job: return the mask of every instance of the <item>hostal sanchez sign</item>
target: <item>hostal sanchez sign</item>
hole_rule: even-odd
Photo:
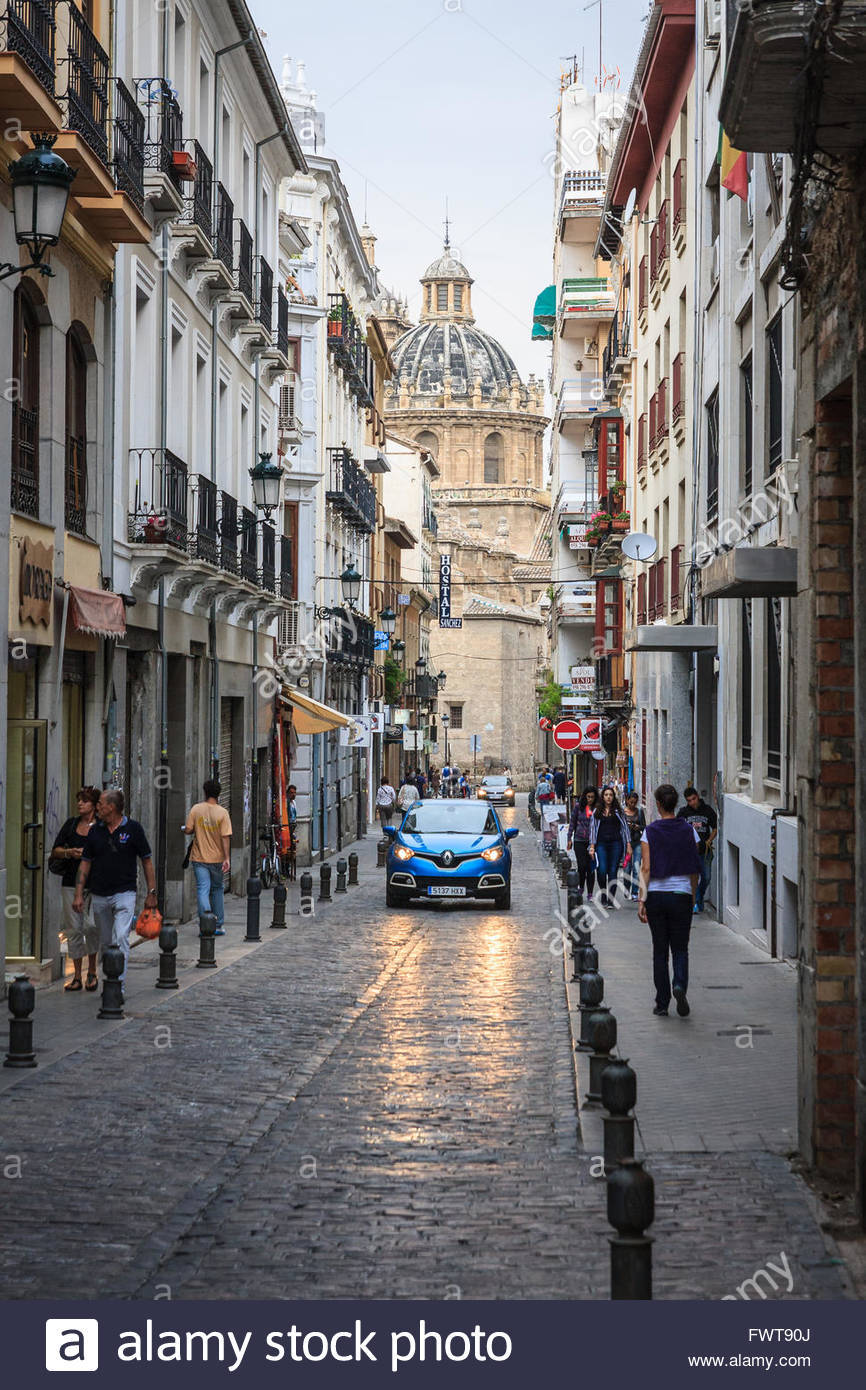
[[[462,628],[462,618],[451,617],[451,560],[449,556],[443,554],[440,558],[439,581],[439,628],[458,629]]]

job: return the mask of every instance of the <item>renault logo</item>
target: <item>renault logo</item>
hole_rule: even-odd
[[[450,850],[446,850],[442,856],[442,861],[445,866],[449,865],[452,863],[454,856]]]

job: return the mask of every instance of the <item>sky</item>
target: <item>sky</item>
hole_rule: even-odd
[[[599,7],[584,9],[585,0],[529,0],[330,0],[287,6],[284,0],[249,0],[278,78],[285,54],[305,60],[307,82],[326,118],[326,154],[338,161],[359,224],[366,218],[378,238],[377,259],[382,285],[408,297],[412,321],[417,321],[422,270],[441,252],[447,197],[453,248],[474,276],[473,307],[478,325],[500,340],[516,361],[522,376],[547,374],[547,345],[530,341],[534,297],[550,280],[553,219],[552,149],[559,76],[575,53],[591,83],[598,71]],[[619,71],[622,89],[628,90],[650,0],[603,0],[603,61],[607,72]]]

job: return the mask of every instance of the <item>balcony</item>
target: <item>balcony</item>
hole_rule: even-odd
[[[829,6],[806,7],[801,0],[755,0],[748,6],[739,6],[731,39],[718,117],[735,148],[762,153],[793,152],[801,123],[808,85],[819,80],[809,62],[810,14],[819,15]],[[826,18],[827,36],[821,59],[823,80],[817,104],[815,138],[816,148],[831,156],[845,156],[862,147],[866,113],[866,85],[862,79],[866,57],[866,5],[848,0],[839,19]]]
[[[276,537],[274,527],[269,523],[265,522],[262,526],[262,560],[259,578],[260,588],[275,595],[277,591],[276,568]]]
[[[64,511],[65,530],[83,536],[87,534],[87,485],[86,442],[84,438],[67,435],[66,446]]]
[[[113,166],[115,182],[118,189],[132,200],[139,212],[143,214],[145,201],[144,182],[144,162],[145,119],[132,94],[120,79],[115,79],[114,154]]]
[[[273,271],[264,257],[260,256],[258,260],[257,290],[256,301],[256,314],[259,321],[268,334],[272,333],[273,311]]]
[[[650,239],[650,293],[654,308],[659,306],[662,291],[669,285],[669,204],[666,198],[660,208]]]
[[[681,544],[671,549],[670,580],[670,610],[671,614],[680,612],[682,604],[681,585],[681,566],[684,548]]]
[[[183,121],[181,109],[169,83],[162,77],[137,78],[134,84],[137,101],[145,120],[144,160],[145,170],[144,180],[145,196],[151,207],[157,226],[166,220],[180,218],[184,205],[184,191],[181,175],[187,163],[187,152],[183,147]]]
[[[646,412],[639,417],[638,424],[637,451],[637,471],[639,480],[645,479],[647,463],[648,417]]]
[[[671,426],[675,440],[680,444],[685,443],[686,429],[686,393],[687,369],[685,352],[681,352],[673,360],[672,369]]]
[[[284,535],[280,538],[279,551],[279,592],[281,597],[286,600],[294,600],[297,586],[293,550],[292,538]]]
[[[362,406],[371,407],[374,403],[372,360],[366,345],[363,330],[352,309],[347,296],[342,293],[329,295],[327,341],[329,350],[345,373],[350,390]]]
[[[232,288],[225,294],[225,316],[231,332],[245,327],[252,328],[252,338],[257,344],[264,343],[261,327],[257,322],[254,305],[254,263],[252,235],[243,220],[235,219],[233,248],[230,262],[233,266]],[[218,250],[218,259],[222,258]]]
[[[664,463],[668,455],[668,442],[669,430],[667,410],[668,386],[667,378],[663,378],[650,401],[649,424],[650,435],[649,442],[650,453],[655,463]]]
[[[11,493],[10,502],[12,510],[20,512],[35,518],[39,517],[39,421],[38,410],[25,409],[17,400],[12,402],[11,481]]]
[[[255,513],[247,507],[241,507],[241,513],[240,524],[243,529],[240,538],[240,577],[250,584],[257,585],[259,581],[257,549],[257,534]]]
[[[577,376],[564,379],[560,387],[555,409],[555,419],[556,427],[561,430],[565,422],[593,415],[604,405],[602,380],[594,373],[582,373]]]
[[[647,612],[649,624],[666,617],[667,610],[666,577],[665,573],[666,562],[663,557],[650,567],[647,573],[648,587],[648,595]]]
[[[372,666],[374,661],[375,628],[372,622],[351,610],[343,608],[333,608],[331,612],[331,620],[328,626],[329,649],[328,656],[330,661],[365,668]]]
[[[596,171],[578,171],[564,174],[559,211],[559,232],[564,241],[569,242],[586,238],[586,227],[581,225],[588,220],[596,227],[604,207],[606,180],[604,175]]]
[[[219,541],[219,566],[223,571],[235,575],[240,574],[237,527],[238,507],[236,499],[222,490],[220,498]]]
[[[613,319],[603,354],[602,376],[605,390],[614,389],[620,386],[624,381],[629,368],[631,347],[630,342],[630,316],[621,310]]]
[[[34,129],[49,129],[60,126],[60,112],[55,100],[56,0],[9,0],[0,23],[2,46],[0,50],[0,94],[5,110],[15,111],[24,127]]]
[[[640,260],[638,270],[638,313],[640,317],[646,317],[648,310],[648,262],[647,257],[645,254]]]
[[[616,311],[616,300],[607,279],[602,277],[563,278],[559,300],[559,313],[565,334],[568,324],[580,323],[582,332],[586,323],[596,323],[608,319]]]
[[[557,619],[560,625],[594,624],[596,615],[595,582],[588,582],[583,586],[587,591],[592,590],[591,594],[564,595],[558,600],[556,609]],[[576,585],[572,588],[582,587]]]
[[[189,481],[186,463],[170,451],[154,447],[130,450],[131,505],[128,517],[128,539],[131,544],[166,547],[186,554],[189,544]]]
[[[685,158],[681,158],[676,164],[673,175],[672,232],[673,243],[678,255],[683,253],[686,242],[686,201],[687,193],[686,164]]]
[[[81,12],[71,3],[68,7],[67,109],[66,124],[69,130],[78,132],[104,165],[108,163],[107,121],[109,81],[109,59]]]
[[[217,514],[218,492],[216,484],[202,475],[196,475],[192,481],[192,512],[195,519],[195,527],[189,538],[189,555],[217,568],[220,560],[220,539]]]
[[[213,171],[211,163],[202,147],[196,139],[191,146],[191,156],[195,169],[192,191],[185,195],[182,215],[172,229],[172,238],[181,245],[188,268],[194,268],[210,261],[213,256]]]
[[[328,449],[329,463],[328,489],[326,493],[326,499],[333,509],[342,515],[349,525],[367,533],[373,533],[376,523],[376,501],[375,488],[369,481],[360,466],[345,447]]]

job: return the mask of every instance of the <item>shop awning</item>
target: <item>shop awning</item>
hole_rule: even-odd
[[[316,734],[329,731],[339,727],[349,727],[355,722],[351,717],[318,702],[287,685],[282,691],[282,702],[293,709],[293,724],[296,731],[302,734]]]
[[[536,299],[533,314],[533,323],[550,327],[556,322],[556,285],[552,284],[543,289]]]
[[[112,592],[69,586],[69,615],[73,630],[84,634],[116,640],[126,637],[125,609],[121,595]]]

